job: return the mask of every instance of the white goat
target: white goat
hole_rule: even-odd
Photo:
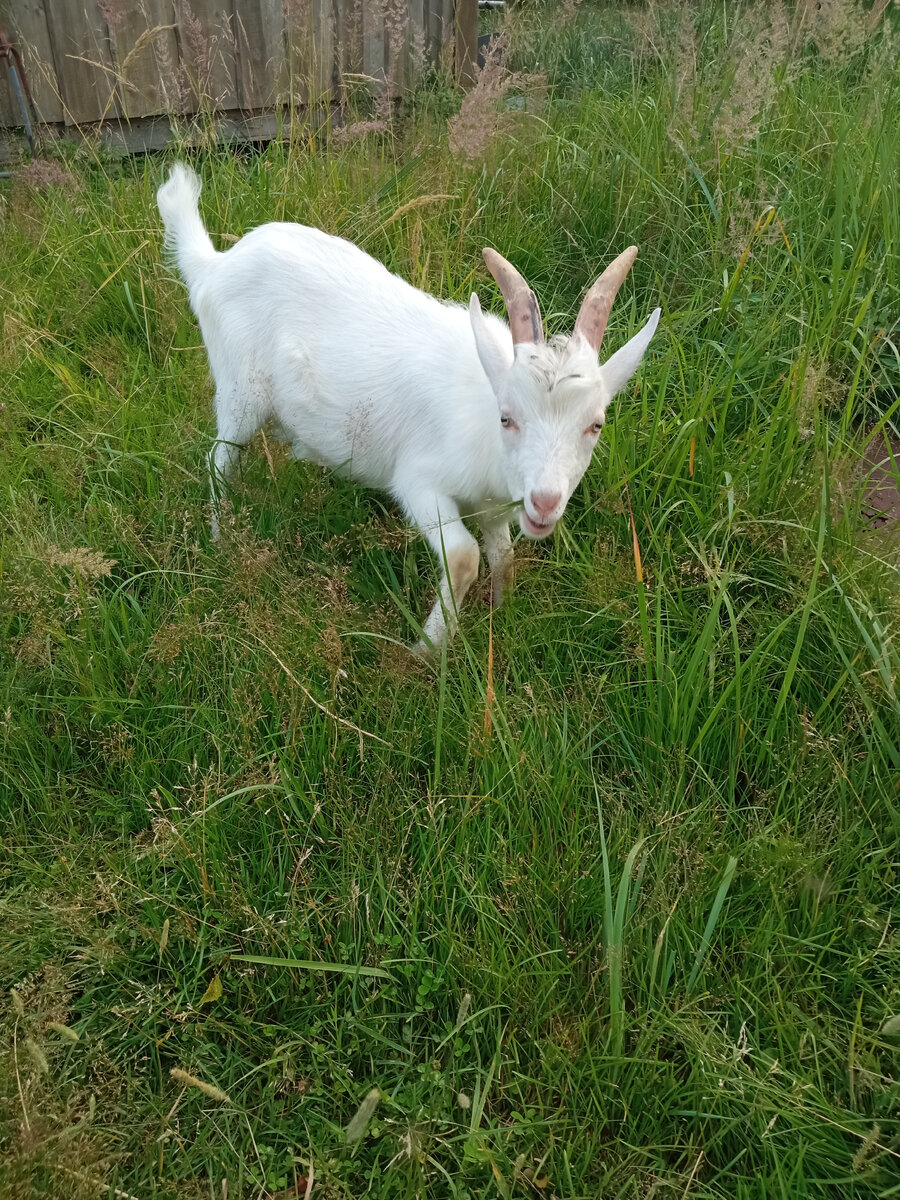
[[[589,463],[612,398],[632,377],[658,324],[658,307],[640,332],[601,366],[597,359],[612,303],[638,252],[629,247],[607,268],[585,296],[572,336],[545,343],[537,300],[520,274],[494,250],[484,249],[485,262],[504,296],[510,325],[483,311],[474,292],[468,307],[440,301],[408,284],[348,241],[299,224],[269,223],[250,232],[224,253],[216,252],[198,214],[200,180],[179,163],[156,194],[168,244],[185,279],[207,350],[216,389],[217,440],[210,459],[213,502],[213,538],[219,536],[216,509],[221,483],[230,481],[241,449],[266,422],[292,446],[294,457],[337,469],[362,484],[390,492],[445,566],[439,596],[426,621],[420,649],[437,646],[456,628],[456,611],[478,573],[479,546],[462,521],[475,517],[483,532],[495,604],[499,604],[511,556],[510,521],[516,517],[527,538],[549,536]]]

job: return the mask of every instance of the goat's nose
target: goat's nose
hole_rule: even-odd
[[[561,493],[532,492],[530,496],[531,503],[534,509],[540,518],[544,520],[548,519],[555,511],[558,506],[561,499]]]

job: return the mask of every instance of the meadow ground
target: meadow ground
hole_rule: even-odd
[[[205,219],[217,240],[272,218],[305,220],[353,239],[416,284],[444,297],[501,304],[479,254],[490,243],[512,258],[537,290],[550,331],[568,330],[583,290],[613,254],[634,240],[642,252],[615,308],[607,345],[615,349],[659,302],[664,317],[636,386],[617,400],[589,471],[551,544],[518,543],[516,589],[492,618],[483,594],[464,609],[460,636],[431,669],[405,654],[433,594],[434,564],[388,500],[287,460],[271,439],[251,448],[220,547],[210,544],[204,459],[213,433],[207,365],[182,287],[162,261],[154,191],[173,155],[117,161],[74,147],[0,187],[0,638],[0,1034],[0,1196],[264,1197],[290,1188],[319,1197],[900,1197],[900,937],[897,926],[900,747],[897,549],[861,517],[865,459],[884,458],[900,395],[897,31],[834,2],[789,23],[780,6],[526,9],[511,34],[506,68],[495,64],[454,122],[462,97],[436,75],[392,119],[330,137],[307,130],[262,151],[197,153]],[[345,1131],[372,1088],[381,1099],[360,1138]]]

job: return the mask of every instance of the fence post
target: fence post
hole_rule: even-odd
[[[477,58],[478,24],[478,0],[455,0],[455,30],[456,34],[455,51],[456,70],[460,82],[465,86],[471,86],[475,81]]]

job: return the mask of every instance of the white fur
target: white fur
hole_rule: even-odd
[[[514,348],[506,322],[483,312],[474,294],[468,308],[440,301],[406,283],[350,242],[301,225],[274,222],[253,230],[225,253],[216,253],[198,215],[199,179],[179,163],[156,195],[169,247],[185,279],[205,343],[216,388],[217,441],[211,456],[214,537],[219,536],[215,508],[221,483],[230,481],[241,449],[266,422],[292,446],[295,457],[331,467],[368,486],[389,491],[426,538],[445,568],[439,597],[424,626],[425,639],[436,646],[456,627],[456,609],[478,572],[479,547],[461,518],[474,517],[482,528],[497,603],[511,552],[509,523],[516,515],[527,537],[549,535],[588,464],[609,403],[635,371],[658,322],[659,308],[637,335],[602,366],[582,337]]]

